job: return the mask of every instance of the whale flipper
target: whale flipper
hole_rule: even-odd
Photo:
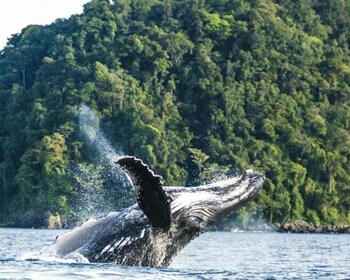
[[[170,229],[171,220],[170,199],[166,194],[163,188],[162,177],[154,173],[143,161],[132,156],[124,156],[117,159],[115,163],[121,166],[130,176],[133,182],[135,188],[138,205],[147,217],[152,228],[166,231]]]

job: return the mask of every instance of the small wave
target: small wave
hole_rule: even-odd
[[[273,231],[265,230],[247,230],[234,228],[232,229],[228,232],[237,233],[269,233]]]
[[[0,263],[2,263],[14,261],[17,259],[13,258],[0,258]]]
[[[2,240],[3,245],[7,247],[13,246],[14,242],[13,244],[13,239],[8,238],[4,238],[6,239]]]
[[[162,269],[163,274],[162,276],[170,274],[169,275],[170,279],[200,279],[204,280],[221,279],[231,279],[237,275],[237,273],[231,271],[225,270],[203,270],[181,269],[177,269],[165,268],[167,269]]]

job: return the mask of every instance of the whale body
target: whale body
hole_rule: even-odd
[[[142,160],[129,156],[119,157],[116,163],[131,177],[135,190],[137,203],[119,212],[112,213],[97,219],[90,219],[75,229],[56,238],[55,243],[49,247],[57,256],[65,258],[77,253],[83,256],[91,262],[112,262],[125,265],[138,266],[165,267],[169,265],[174,256],[192,240],[224,218],[231,212],[237,209],[253,198],[262,185],[265,179],[263,175],[252,170],[248,170],[241,176],[198,187],[163,187],[161,176],[156,175]]]

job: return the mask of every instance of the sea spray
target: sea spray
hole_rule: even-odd
[[[114,165],[114,162],[117,157],[123,154],[122,150],[118,147],[113,146],[107,138],[102,131],[100,127],[99,119],[95,113],[88,106],[84,105],[80,105],[78,114],[79,118],[79,125],[80,131],[83,137],[87,144],[91,148],[96,149],[96,154],[99,158],[99,159],[111,165]]]
[[[89,217],[107,213],[131,205],[134,201],[134,197],[130,183],[125,175],[114,163],[117,157],[123,154],[122,149],[113,145],[102,131],[99,118],[92,109],[85,105],[80,105],[78,111],[79,135],[84,144],[84,153],[88,155],[88,162],[76,163],[71,166],[70,170],[73,175],[78,196],[74,211],[78,221]]]

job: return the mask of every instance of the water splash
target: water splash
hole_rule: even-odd
[[[21,261],[38,261],[54,263],[64,263],[68,264],[75,263],[90,263],[88,259],[83,256],[83,255],[76,252],[70,254],[64,257],[60,257],[53,251],[49,251],[50,247],[47,249],[45,249],[39,252],[30,252],[24,253],[18,257],[17,256],[16,260]]]
[[[80,105],[78,113],[80,131],[86,142],[92,148],[96,149],[97,155],[100,159],[107,162],[112,165],[117,157],[123,154],[121,148],[117,148],[112,146],[112,145],[103,132],[100,127],[99,119],[95,113],[88,106],[84,105]]]
[[[69,169],[75,180],[75,188],[78,194],[74,208],[76,222],[78,223],[89,217],[102,215],[115,210],[131,205],[134,201],[131,184],[123,172],[114,163],[117,157],[123,154],[122,150],[118,145],[117,147],[112,144],[102,130],[100,125],[100,121],[96,113],[89,107],[85,105],[80,105],[78,109],[78,120],[80,136],[84,144],[84,151],[88,156],[88,162],[73,163]]]

